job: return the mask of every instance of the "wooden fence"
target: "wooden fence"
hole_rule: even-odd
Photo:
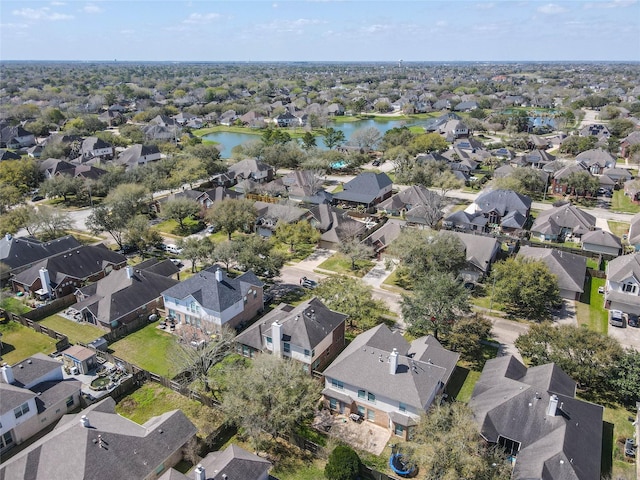
[[[25,317],[32,320],[39,320],[58,312],[63,309],[77,302],[75,295],[71,294],[64,297],[55,299],[22,315]]]
[[[0,310],[0,316],[11,321],[15,321],[42,334],[46,335],[56,340],[56,352],[59,352],[69,347],[70,344],[67,336],[43,325],[41,325],[37,322],[33,320],[17,314],[4,310]]]

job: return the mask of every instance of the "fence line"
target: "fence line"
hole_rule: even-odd
[[[76,295],[70,294],[63,297],[52,300],[45,304],[22,315],[26,318],[33,320],[40,320],[65,308],[77,302]]]
[[[69,347],[70,344],[67,336],[50,328],[40,324],[33,320],[6,310],[0,310],[0,316],[4,319],[12,320],[37,332],[48,336],[56,341],[56,352],[59,352]]]

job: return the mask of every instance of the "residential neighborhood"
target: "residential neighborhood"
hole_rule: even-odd
[[[357,459],[353,478],[638,479],[640,380],[640,91],[637,64],[504,63],[439,65],[424,63],[374,64],[163,64],[107,63],[94,66],[7,62],[0,80],[1,295],[0,302],[0,478],[245,479],[337,478],[330,473],[339,454]],[[81,77],[96,71],[89,93]]]

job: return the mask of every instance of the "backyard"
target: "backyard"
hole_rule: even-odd
[[[172,377],[178,373],[177,368],[172,360],[177,345],[176,341],[177,337],[158,328],[158,324],[154,322],[116,342],[109,346],[111,353],[116,356],[149,371],[165,377]]]
[[[71,344],[81,343],[86,344],[102,336],[105,332],[99,328],[86,322],[80,323],[73,321],[56,314],[54,314],[39,321],[38,323],[54,330],[67,336]]]
[[[8,321],[4,323],[0,323],[0,331],[2,343],[2,348],[1,353],[2,361],[11,365],[27,358],[38,352],[48,354],[53,353],[56,349],[56,341],[46,335],[37,332],[14,321]]]
[[[606,279],[593,277],[587,275],[584,292],[581,297],[580,301],[576,303],[576,312],[578,324],[600,333],[607,334],[608,328],[607,311],[604,307],[604,301],[603,294],[598,292],[599,288],[604,287]]]
[[[633,203],[629,197],[624,194],[624,191],[618,190],[613,192],[613,197],[611,201],[611,210],[615,212],[630,213],[634,214],[640,212],[640,205]]]

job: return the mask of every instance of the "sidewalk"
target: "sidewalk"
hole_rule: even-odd
[[[374,266],[362,279],[363,282],[375,288],[380,288],[385,279],[392,273],[395,268],[394,264],[390,271],[386,269],[384,260],[376,260]]]

